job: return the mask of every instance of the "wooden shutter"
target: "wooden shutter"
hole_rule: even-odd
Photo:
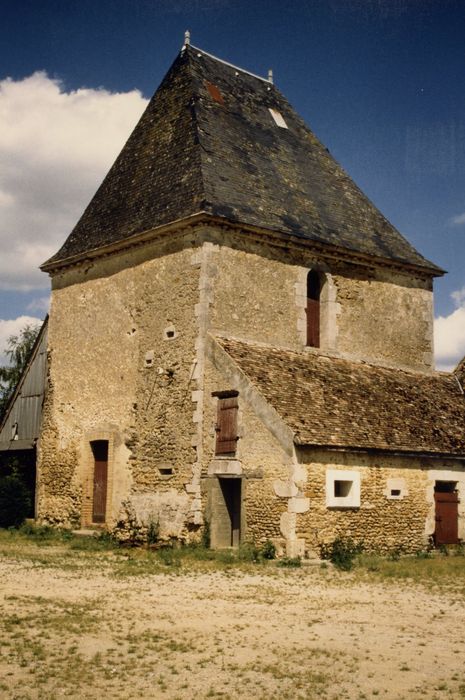
[[[307,317],[307,346],[314,347],[319,347],[320,343],[320,301],[308,298],[306,311]]]
[[[238,396],[233,397],[219,398],[218,403],[216,434],[216,445],[215,454],[226,454],[235,453],[238,436],[237,435],[237,424],[238,402]]]

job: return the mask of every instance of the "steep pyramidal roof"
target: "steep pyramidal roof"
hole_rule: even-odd
[[[421,267],[441,275],[440,270],[417,252],[369,201],[308,128],[277,89],[267,81],[223,62],[191,46],[186,46],[174,62],[117,159],[81,218],[59,252],[43,266],[47,270],[57,263],[124,240],[148,230],[201,213],[252,226],[278,231],[286,235]],[[284,121],[280,127],[270,110],[279,114]]]

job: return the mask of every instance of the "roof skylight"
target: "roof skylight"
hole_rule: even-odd
[[[283,117],[280,112],[272,108],[269,108],[269,111],[273,119],[277,126],[281,128],[288,129],[288,127]]]

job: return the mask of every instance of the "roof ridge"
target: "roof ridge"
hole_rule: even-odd
[[[191,50],[198,51],[212,59],[222,64],[230,67],[241,72],[258,79],[270,85],[274,85],[269,79],[242,68],[236,65],[224,60],[197,47],[190,44],[183,46],[181,50],[181,54],[186,50],[187,46],[189,46]]]
[[[203,169],[203,161],[205,148],[202,142],[201,130],[199,124],[197,106],[197,101],[195,98],[195,81],[190,60],[189,52],[185,52],[188,62],[188,68],[187,73],[189,77],[191,92],[191,107],[190,111],[191,119],[191,126],[193,134],[194,142],[196,146],[194,150],[199,161],[198,174],[198,178],[200,181],[200,187],[203,197],[203,202],[207,201],[207,195],[205,179]],[[182,56],[187,45],[184,45],[179,55]]]

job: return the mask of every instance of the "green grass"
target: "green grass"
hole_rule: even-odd
[[[264,557],[259,549],[250,544],[245,544],[237,549],[213,550],[200,545],[178,546],[174,543],[156,548],[122,546],[106,533],[102,533],[91,536],[75,536],[70,531],[46,527],[28,525],[18,529],[0,529],[0,555],[19,560],[27,560],[38,566],[74,571],[90,566],[97,569],[108,570],[113,576],[143,576],[158,573],[198,571],[228,570],[232,569],[245,570],[274,568],[272,561]]]
[[[465,558],[459,549],[456,554],[446,556],[440,553],[436,553],[431,557],[409,556],[403,557],[393,561],[389,559],[374,555],[363,554],[358,557],[356,564],[355,575],[363,575],[374,580],[395,581],[403,580],[424,586],[453,588],[459,593],[465,594]]]
[[[301,565],[299,560],[266,560],[258,548],[248,543],[238,549],[212,550],[201,545],[179,546],[166,546],[155,549],[140,547],[123,547],[106,533],[90,537],[75,536],[69,531],[29,525],[19,529],[0,529],[0,556],[29,561],[37,566],[75,571],[91,566],[94,570],[101,570],[116,577],[137,576],[165,573],[181,574],[190,572],[225,571],[249,571],[258,570],[277,575],[277,566],[284,570]],[[404,580],[424,586],[437,586],[454,589],[457,593],[465,595],[465,558],[463,549],[436,552],[431,556],[406,556],[393,559],[364,553],[357,556],[354,569],[350,575],[376,581],[394,581]],[[350,574],[332,569],[307,569],[303,567],[297,572],[289,571],[287,575],[328,576],[335,580]]]

